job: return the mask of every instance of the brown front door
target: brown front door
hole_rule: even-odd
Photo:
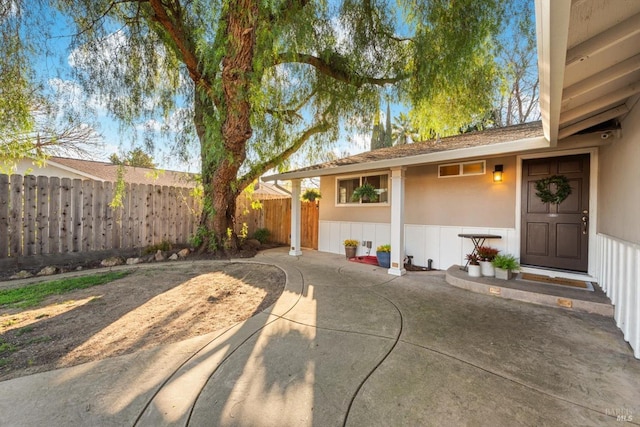
[[[589,154],[570,156],[524,160],[522,170],[521,264],[586,272],[588,267],[588,237],[589,179],[590,159]],[[536,181],[547,178],[554,175],[564,176],[569,180],[572,192],[561,204],[543,203],[536,194]],[[551,192],[556,193],[555,185],[551,184]]]

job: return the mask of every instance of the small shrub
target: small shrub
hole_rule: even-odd
[[[343,244],[345,245],[343,246],[354,247],[358,247],[359,243],[359,241],[352,239],[346,239]]]
[[[154,245],[148,246],[144,251],[145,254],[150,254],[155,253],[159,250],[163,251],[168,251],[172,250],[172,245],[169,241],[165,240],[161,241],[163,242]]]
[[[491,261],[495,258],[499,251],[500,250],[487,246],[480,246],[477,251],[477,253],[479,257],[479,261]]]
[[[386,245],[381,245],[377,247],[376,251],[379,252],[390,252],[391,250],[391,245],[389,244],[384,244]]]
[[[508,270],[518,270],[520,266],[517,260],[513,255],[509,254],[500,254],[495,257],[492,261],[493,267]]]
[[[263,244],[267,243],[270,237],[270,231],[266,228],[258,228],[254,233],[253,238],[257,240],[262,244]]]

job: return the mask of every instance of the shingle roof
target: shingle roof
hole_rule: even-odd
[[[537,121],[518,125],[490,129],[442,138],[438,140],[431,140],[373,150],[333,161],[298,169],[290,172],[297,172],[330,169],[350,165],[374,162],[384,160],[409,157],[458,149],[484,146],[544,136],[541,121]]]
[[[149,184],[167,186],[187,187],[191,188],[195,186],[194,175],[190,173],[139,167],[125,166],[125,174],[124,178],[127,183],[140,184]],[[111,163],[59,157],[50,157],[49,161],[101,179],[101,180],[115,182],[117,179],[117,170],[118,166]]]

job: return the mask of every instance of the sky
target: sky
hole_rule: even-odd
[[[118,123],[110,117],[106,108],[97,97],[87,97],[78,82],[74,81],[71,68],[78,64],[78,56],[70,51],[73,27],[64,17],[52,11],[51,18],[51,36],[47,41],[47,47],[53,53],[45,57],[39,57],[36,68],[39,79],[44,82],[45,90],[66,107],[76,108],[97,124],[103,145],[98,151],[94,151],[93,160],[108,161],[108,157],[114,153],[122,153],[131,149],[133,136],[140,136],[141,129],[131,129],[123,133]],[[193,160],[187,163],[178,160],[169,150],[169,142],[156,138],[156,152],[151,153],[159,167],[164,169],[199,172],[199,159],[194,149]],[[355,154],[369,150],[371,132],[360,134],[348,134],[343,131],[333,149],[335,155],[340,156],[346,153]],[[402,112],[408,112],[408,107],[397,103],[391,103],[391,117],[395,118]],[[386,101],[381,98],[381,122],[386,123]],[[302,167],[304,160],[293,158],[292,167]],[[145,126],[156,127],[160,125],[160,121],[148,121]],[[139,139],[136,146],[142,146]]]

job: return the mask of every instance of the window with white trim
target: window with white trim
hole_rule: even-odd
[[[382,174],[336,178],[336,192],[337,196],[336,201],[337,205],[383,204],[389,203],[389,174],[385,173]],[[354,190],[366,183],[372,185],[375,189],[377,196],[377,200],[365,199],[361,199],[353,200]]]
[[[438,177],[441,178],[478,175],[482,175],[486,173],[486,160],[476,161],[441,165],[438,166]]]

